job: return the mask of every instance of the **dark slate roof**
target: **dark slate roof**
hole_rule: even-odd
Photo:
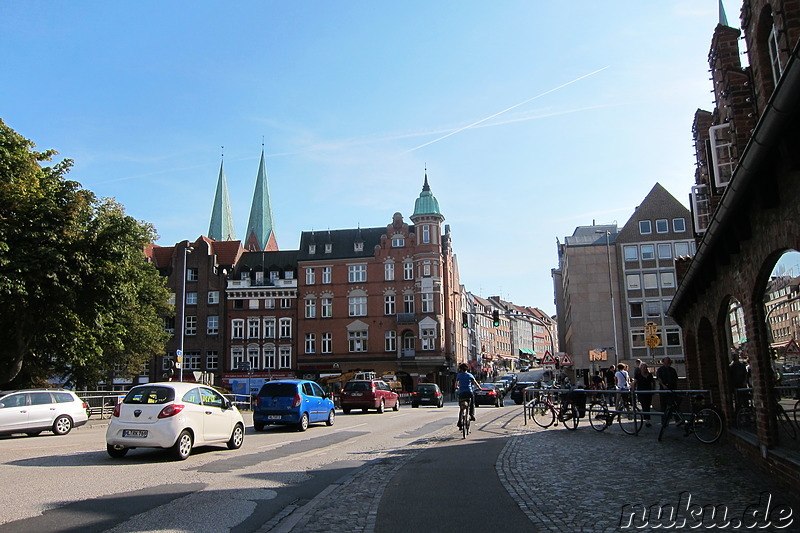
[[[242,253],[236,265],[237,272],[243,269],[253,271],[275,271],[296,270],[298,258],[298,250],[289,250],[287,251],[265,251],[261,252],[255,251],[246,252]]]
[[[565,236],[565,244],[568,246],[579,246],[606,245],[606,232],[610,232],[609,240],[609,244],[614,244],[616,240],[618,230],[615,223],[610,225],[580,226],[576,228],[572,236]]]
[[[374,248],[381,243],[381,237],[387,233],[386,226],[377,228],[364,228],[333,230],[302,232],[298,257],[298,261],[318,261],[370,257],[374,257]],[[363,249],[359,252],[355,252],[355,244],[358,240],[363,242]],[[329,242],[332,246],[332,253],[325,254],[325,246]],[[316,251],[313,255],[309,253],[310,244],[316,244]],[[408,230],[413,231],[411,225]]]

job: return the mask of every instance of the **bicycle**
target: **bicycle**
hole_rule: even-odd
[[[778,424],[784,434],[793,440],[797,440],[797,411],[800,406],[800,400],[797,401],[794,407],[793,414],[794,422],[780,402],[776,398],[773,405]],[[756,434],[756,417],[754,408],[750,403],[736,410],[736,428]]]
[[[624,433],[632,435],[636,434],[640,431],[644,421],[640,413],[632,404],[630,391],[620,391],[600,394],[600,400],[593,400],[589,405],[587,409],[587,413],[590,425],[595,431],[601,432],[612,425],[615,417]],[[606,399],[607,394],[620,394],[620,405],[611,410]]]
[[[721,438],[723,425],[722,416],[716,408],[710,405],[702,405],[704,398],[702,394],[690,395],[691,409],[690,413],[684,413],[679,410],[680,399],[676,397],[668,406],[662,418],[662,424],[659,432],[658,441],[662,440],[663,434],[671,418],[675,417],[679,420],[676,425],[684,424],[684,437],[692,433],[701,443],[712,444]]]
[[[562,422],[568,430],[575,430],[579,422],[579,413],[577,407],[572,401],[565,399],[560,400],[560,405],[553,402],[551,394],[542,394],[539,400],[535,402],[530,407],[530,416],[536,424],[543,428],[549,427],[555,423]]]
[[[460,412],[459,413],[459,426],[461,430],[462,434],[462,438],[465,439],[470,432],[470,418],[469,413],[470,401],[467,399],[463,399],[459,401]]]

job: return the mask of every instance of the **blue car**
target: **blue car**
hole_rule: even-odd
[[[296,425],[299,431],[305,431],[310,423],[324,422],[329,426],[333,426],[335,419],[335,413],[334,402],[317,383],[307,380],[275,380],[264,384],[258,394],[255,404],[253,414],[254,429],[259,432],[267,425],[277,424],[282,425]]]

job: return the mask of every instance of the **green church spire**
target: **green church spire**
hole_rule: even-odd
[[[220,241],[235,240],[234,226],[232,218],[227,184],[222,162],[221,162],[213,207],[208,234],[209,239]]]
[[[244,247],[250,251],[277,251],[278,247],[274,231],[274,223],[271,208],[264,152],[262,148],[260,161],[245,240]]]

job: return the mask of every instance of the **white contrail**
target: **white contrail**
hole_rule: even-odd
[[[610,67],[608,66],[602,68],[582,76],[530,98],[496,113],[470,124],[423,144],[402,152],[401,155],[409,153],[437,142],[463,131],[476,126],[500,115],[530,102],[576,82],[598,73]]]

